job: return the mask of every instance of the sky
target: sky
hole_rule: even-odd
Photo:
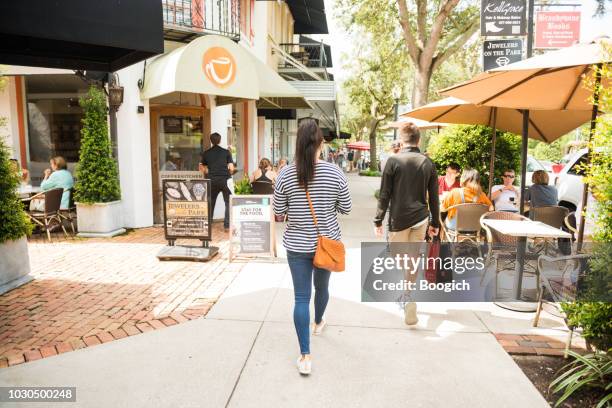
[[[336,11],[334,7],[335,0],[324,0],[328,22],[329,34],[322,37],[324,41],[331,46],[332,52],[332,58],[334,67],[333,71],[336,81],[340,83],[346,78],[347,72],[341,69],[341,57],[343,53],[350,54],[354,41],[342,28],[339,22],[337,22],[335,17]],[[600,35],[606,35],[612,38],[612,24],[610,24],[610,17],[612,13],[611,9],[606,17],[593,18],[596,2],[593,0],[578,0],[573,3],[581,2],[584,5],[581,9],[582,13],[581,24],[581,42],[588,41]],[[568,7],[568,11],[573,10]]]

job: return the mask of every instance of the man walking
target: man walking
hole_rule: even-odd
[[[219,193],[222,193],[225,205],[224,229],[229,229],[229,197],[231,193],[227,183],[228,181],[235,172],[235,166],[230,151],[219,146],[221,139],[221,135],[215,132],[211,134],[210,138],[212,147],[202,153],[199,168],[211,181],[211,201],[209,209],[212,218],[214,211],[217,198]]]
[[[432,161],[419,151],[420,133],[418,127],[409,121],[398,129],[402,148],[399,153],[389,157],[385,165],[382,176],[377,212],[374,220],[376,237],[383,237],[383,221],[389,208],[388,227],[388,240],[391,244],[391,249],[394,253],[394,247],[411,257],[415,258],[420,255],[421,245],[414,245],[425,241],[426,231],[431,236],[437,235],[439,231],[439,210],[438,181],[435,166]],[[413,325],[417,323],[416,304],[407,293],[408,302],[404,303],[405,321],[406,325]],[[414,282],[418,271],[410,271],[406,270],[406,280]],[[431,226],[428,227],[431,214]]]

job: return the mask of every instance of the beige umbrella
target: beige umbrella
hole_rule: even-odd
[[[444,95],[456,97],[480,105],[523,109],[523,135],[522,148],[523,160],[526,155],[530,111],[545,109],[550,110],[591,110],[591,126],[590,139],[594,131],[598,112],[599,86],[610,87],[609,81],[596,74],[594,93],[584,86],[584,79],[592,77],[595,65],[599,67],[612,63],[612,41],[605,37],[587,44],[580,44],[534,57],[481,74],[466,82],[443,90]],[[584,230],[584,218],[582,216],[578,234],[578,249],[581,248]],[[586,203],[589,186],[585,183],[582,202]],[[523,179],[526,172],[524,159],[520,170]],[[525,204],[521,194],[521,210]],[[521,191],[525,190],[523,181],[521,181]],[[590,151],[588,156],[590,161]]]
[[[438,131],[443,127],[448,125],[444,123],[432,122],[413,117],[409,117],[407,113],[401,114],[402,118],[400,120],[388,123],[387,125],[383,127],[384,129],[389,128],[397,128],[401,127],[405,123],[411,122],[415,124],[420,130],[437,129]]]
[[[500,108],[473,104],[454,97],[449,97],[444,99],[431,103],[404,114],[412,117],[429,121],[439,121],[447,123],[480,125],[484,125],[493,128],[492,148],[490,164],[488,192],[490,196],[493,181],[496,138],[497,129],[519,134],[522,130],[522,110],[511,108]],[[591,111],[541,110],[532,112],[529,118],[529,137],[549,143],[590,120],[591,116]]]

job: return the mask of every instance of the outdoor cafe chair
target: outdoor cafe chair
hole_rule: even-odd
[[[568,215],[569,211],[567,208],[559,206],[544,206],[538,207],[530,208],[529,218],[535,221],[538,221],[558,229],[562,229],[565,219]],[[551,240],[549,239],[537,239],[534,243],[534,249],[545,250],[551,250],[552,248],[549,244]]]
[[[468,241],[476,244],[481,241],[481,230],[480,219],[482,215],[488,212],[488,206],[484,204],[474,203],[463,203],[449,207],[446,211],[453,209],[457,210],[455,214],[456,220],[456,229],[450,229],[441,220],[441,224],[444,234],[449,242],[459,242]]]
[[[51,241],[50,229],[54,221],[58,223],[62,229],[66,237],[69,237],[63,224],[60,212],[61,201],[64,190],[61,188],[57,188],[49,190],[37,194],[28,199],[22,201],[27,202],[37,198],[44,198],[44,211],[27,211],[29,218],[37,225],[46,232],[48,240]]]
[[[567,230],[571,233],[572,237],[572,241],[574,240],[574,236],[577,232],[577,224],[575,211],[573,211],[566,215],[564,219],[564,225]]]
[[[271,182],[263,181],[255,181],[251,183],[253,189],[253,193],[255,194],[264,195],[270,195],[274,193],[274,190],[273,185]]]
[[[506,270],[514,271],[519,237],[506,235],[486,225],[482,220],[505,220],[530,221],[528,218],[517,213],[501,211],[493,211],[483,214],[480,218],[480,224],[486,233],[487,245],[487,253],[485,263],[485,270],[481,279],[481,285],[484,280],[486,271],[493,261],[495,264],[495,290],[497,294],[499,272]],[[525,274],[535,275],[537,282],[537,286],[539,289],[539,274],[537,268],[528,269],[529,264],[527,261],[533,261],[537,260],[538,254],[527,251],[525,255]]]
[[[567,353],[571,346],[572,337],[575,327],[568,322],[567,317],[561,309],[560,304],[564,302],[574,302],[578,298],[580,293],[583,289],[585,278],[589,270],[589,260],[592,255],[586,254],[573,254],[573,255],[557,257],[550,257],[542,255],[538,259],[538,269],[541,280],[541,286],[538,297],[536,313],[533,322],[533,326],[537,327],[539,322],[540,314],[545,305],[551,305],[553,309],[552,314],[559,315],[563,318],[569,330],[566,344],[564,357],[567,358]]]
[[[72,230],[72,234],[76,234],[74,222],[76,217],[76,207],[74,201],[73,193],[75,192],[73,188],[67,190],[69,194],[69,207],[64,209],[60,208],[59,213],[61,219],[69,222]]]

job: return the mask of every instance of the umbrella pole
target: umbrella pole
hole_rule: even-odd
[[[493,131],[492,138],[492,145],[490,162],[489,177],[488,191],[489,199],[491,196],[491,192],[493,184],[494,172],[495,151],[496,147],[496,134],[497,132],[496,125],[497,107],[493,107],[492,116],[493,114],[492,123],[492,127]]]
[[[601,83],[601,70],[602,66],[601,64],[597,64],[596,78],[593,99],[592,115],[591,117],[587,156],[587,165],[590,166],[591,160],[591,145],[593,136],[595,132],[597,116],[598,116],[599,90]],[[581,251],[584,237],[584,233],[589,186],[588,182],[584,182],[582,198],[582,206],[581,210],[582,212],[578,229],[577,246],[577,252]]]
[[[520,201],[519,212],[521,215],[524,213],[525,199],[526,172],[528,141],[529,115],[529,110],[527,109],[523,111],[522,137],[521,144],[521,171],[520,194]]]

